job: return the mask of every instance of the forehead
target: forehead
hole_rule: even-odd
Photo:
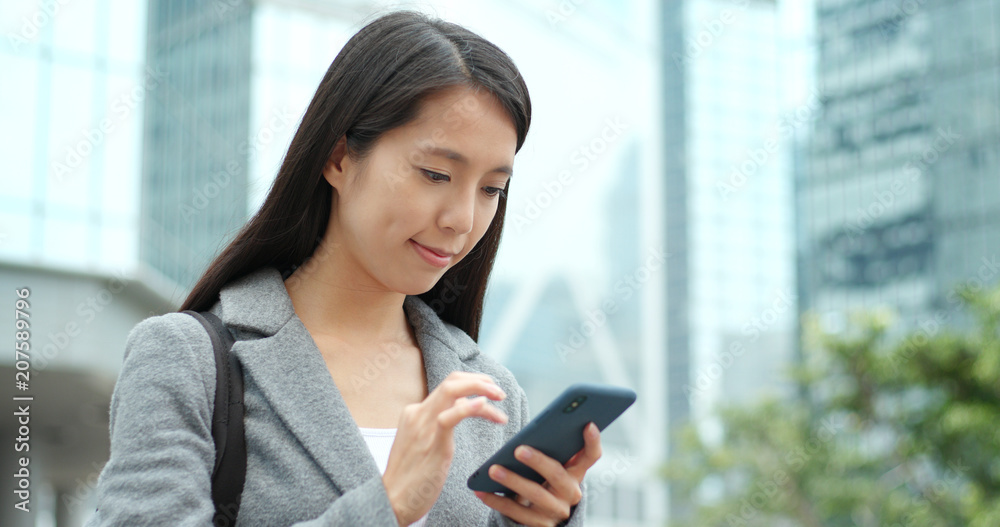
[[[396,130],[400,139],[416,142],[420,148],[439,147],[458,149],[462,146],[476,150],[486,146],[480,153],[490,151],[497,155],[508,155],[512,158],[516,147],[517,135],[512,119],[497,98],[487,90],[475,90],[465,86],[450,88],[424,97],[419,104],[418,113],[414,120]]]

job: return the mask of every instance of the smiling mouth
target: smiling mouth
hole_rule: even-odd
[[[447,267],[451,261],[453,254],[441,254],[432,249],[422,245],[414,240],[410,239],[409,241],[413,246],[416,252],[429,264],[435,267],[442,268]]]
[[[434,254],[443,258],[449,258],[454,256],[458,253],[453,253],[445,252],[435,248],[429,247],[414,241],[416,243],[425,249],[426,249]]]

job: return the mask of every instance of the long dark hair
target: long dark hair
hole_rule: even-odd
[[[516,153],[522,146],[530,124],[531,104],[525,82],[509,56],[484,38],[460,26],[413,11],[396,11],[376,18],[354,35],[337,55],[322,80],[301,121],[270,191],[260,209],[212,262],[178,310],[209,310],[225,284],[267,265],[284,272],[301,264],[314,253],[325,233],[331,211],[331,186],[322,176],[322,169],[339,138],[346,135],[347,150],[362,160],[384,132],[407,123],[416,117],[422,97],[459,85],[488,90],[498,99],[513,121],[517,136]],[[478,342],[484,297],[501,237],[507,201],[501,198],[493,221],[478,244],[430,290],[420,295],[444,321],[456,325]]]

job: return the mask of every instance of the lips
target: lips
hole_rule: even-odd
[[[441,250],[434,248],[429,248],[419,243],[412,239],[407,241],[411,243],[416,253],[428,264],[434,267],[441,269],[448,267],[451,263],[455,253],[447,252],[436,252]]]
[[[453,256],[457,253],[447,251],[440,249],[415,242],[422,246],[424,248],[432,252],[441,257],[447,258]]]

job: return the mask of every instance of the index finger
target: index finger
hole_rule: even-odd
[[[484,374],[476,374],[468,372],[454,372],[438,385],[428,397],[434,407],[441,409],[453,406],[456,400],[461,397],[476,396],[484,396],[490,399],[499,401],[504,399],[506,395],[502,389],[488,376]],[[456,373],[463,373],[466,375],[456,375]]]

